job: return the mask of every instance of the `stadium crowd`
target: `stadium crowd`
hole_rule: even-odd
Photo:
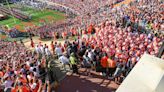
[[[13,42],[8,42],[0,41],[0,91],[3,92],[46,92],[52,92],[52,87],[53,89],[56,82],[57,84],[58,80],[58,79],[55,74],[56,74],[51,68],[52,66],[50,65],[53,59],[48,56],[52,55],[52,54],[48,48],[48,46],[44,45],[42,50],[40,51],[43,51],[42,54],[39,54],[38,50],[32,51],[26,48],[23,42],[21,40],[20,43],[19,43],[15,41]],[[41,43],[39,47],[43,46],[41,45]]]
[[[114,78],[116,82],[120,82],[120,80],[125,78],[133,67],[139,60],[143,53],[148,53],[152,55],[156,55],[162,42],[162,39],[154,36],[153,35],[139,34],[136,32],[131,32],[129,28],[125,29],[118,28],[114,25],[108,21],[104,22],[99,28],[95,28],[96,32],[96,36],[92,35],[93,36],[84,35],[83,39],[79,38],[72,42],[66,40],[64,44],[59,43],[55,42],[55,43],[51,42],[50,46],[41,43],[37,44],[31,41],[31,45],[35,50],[33,51],[27,50],[22,41],[20,44],[16,42],[6,42],[0,41],[1,50],[0,48],[1,62],[0,70],[1,82],[1,89],[6,91],[11,89],[11,92],[23,91],[30,92],[30,91],[35,92],[41,92],[41,89],[45,91],[50,92],[51,86],[54,81],[58,82],[57,78],[52,75],[56,74],[52,72],[49,65],[52,61],[57,59],[63,64],[63,68],[66,69],[65,66],[68,65],[72,69],[73,73],[79,74],[78,69],[78,65],[87,69],[86,74],[90,76],[93,74],[89,71],[94,70],[105,76],[110,79]],[[56,56],[56,59],[52,58]],[[164,55],[161,57],[164,58]]]
[[[154,1],[144,0],[146,1],[141,0],[140,2],[138,1],[133,2],[129,5],[123,5],[115,8],[113,4],[105,3],[106,0],[101,1],[101,3],[96,0],[97,1],[89,1],[92,3],[97,5],[92,5],[93,9],[87,8],[92,6],[87,5],[87,1],[83,0],[85,1],[77,1],[78,3],[75,4],[75,7],[77,4],[77,7],[84,6],[80,8],[81,9],[75,8],[79,10],[75,10],[83,13],[79,13],[81,14],[74,18],[69,18],[62,22],[58,24],[58,23],[45,24],[45,26],[38,29],[38,33],[35,34],[38,35],[43,35],[45,34],[40,34],[47,31],[52,34],[54,34],[53,32],[60,30],[59,32],[63,32],[64,31],[68,32],[73,28],[77,30],[77,31],[81,30],[85,30],[90,24],[95,25],[97,25],[107,20],[112,20],[118,24],[116,25],[121,25],[124,27],[131,26],[134,30],[138,30],[140,33],[144,33],[143,32],[147,34],[149,33],[154,34],[161,37],[164,35],[163,30],[163,13],[162,11],[163,3],[157,0],[153,2]],[[70,0],[69,3],[63,5],[65,5],[69,4],[75,3],[76,1],[72,1]],[[54,0],[54,2],[58,2],[62,3],[62,1],[60,0]],[[89,12],[85,12],[85,9],[89,10],[87,11]],[[53,35],[48,36],[51,37],[53,37]],[[93,2],[97,2],[98,3],[93,3]],[[83,10],[84,8],[84,12]]]
[[[31,51],[26,48],[23,43],[19,44],[16,42],[6,42],[0,41],[0,78],[0,91],[3,90],[8,91],[6,90],[11,90],[11,92],[17,92],[18,90],[24,92],[40,92],[45,91],[49,92],[52,88],[54,86],[52,82],[58,82],[58,79],[54,76],[55,74],[50,68],[50,63],[56,59],[63,64],[63,68],[66,69],[67,64],[74,73],[79,74],[78,69],[82,67],[87,68],[86,75],[92,75],[89,71],[94,70],[101,73],[101,75],[106,77],[110,79],[114,79],[118,83],[127,76],[136,63],[140,60],[141,56],[145,53],[152,55],[157,56],[158,53],[164,39],[164,35],[163,13],[161,7],[163,7],[163,2],[156,0],[137,0],[129,5],[126,5],[114,8],[112,4],[106,5],[107,0],[92,0],[88,1],[84,0],[79,1],[77,0],[53,0],[54,2],[62,4],[72,8],[81,13],[82,15],[78,16],[73,19],[67,19],[66,21],[58,23],[45,25],[37,29],[29,29],[29,33],[30,32],[43,38],[50,37],[54,37],[55,44],[53,41],[49,46],[45,44],[40,43],[36,45],[31,38],[31,46],[36,50]],[[69,36],[74,36],[74,35],[79,37],[72,42],[68,41],[67,38]],[[61,37],[64,38],[65,42],[64,44],[58,43],[55,40]],[[164,59],[164,53],[161,58]],[[77,66],[80,65],[81,67]]]
[[[158,36],[162,36],[164,35],[163,31],[164,27],[163,20],[163,11],[162,13],[163,4],[161,1],[157,0],[154,1],[144,0],[132,2],[130,5],[124,5],[116,7],[114,7],[114,3],[110,3],[111,1],[106,0],[100,1],[102,0],[92,0],[88,2],[89,1],[83,0],[76,0],[78,1],[70,0],[66,1],[58,0],[53,0],[53,2],[61,4],[66,6],[67,7],[73,7],[70,9],[76,9],[76,11],[81,12],[80,15],[77,16],[72,18],[68,18],[64,21],[57,23],[52,21],[52,23],[44,24],[44,26],[28,29],[36,35],[43,36],[40,38],[52,37],[50,38],[54,37],[52,34],[57,31],[58,33],[59,34],[64,31],[68,33],[66,34],[70,34],[69,32],[72,28],[77,30],[78,31],[87,29],[90,24],[95,25],[97,25],[107,20],[112,20],[118,24],[123,25],[123,27],[131,26],[131,27],[140,32],[150,33],[155,34]],[[61,12],[63,7],[58,7],[61,8]],[[79,7],[81,8],[76,8]],[[91,5],[92,3],[92,7]]]

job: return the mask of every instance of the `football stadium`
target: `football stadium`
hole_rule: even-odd
[[[164,0],[0,0],[0,92],[164,92]]]

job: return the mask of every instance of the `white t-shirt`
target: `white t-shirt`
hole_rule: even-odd
[[[26,65],[30,66],[30,61],[28,61],[27,60]]]
[[[40,53],[41,51],[42,50],[38,47],[35,48],[35,49],[37,53]]]
[[[29,75],[27,75],[28,80],[31,80],[33,78]]]
[[[51,53],[49,49],[47,48],[45,48],[45,52],[47,56],[48,54],[48,56],[52,54]]]
[[[32,73],[34,68],[35,67],[30,67],[29,71],[30,70]]]
[[[38,84],[34,83],[30,85],[31,89],[35,89],[35,88],[37,85]]]
[[[69,59],[66,57],[62,55],[62,56],[59,57],[59,61],[63,64],[68,64],[69,63]]]
[[[56,54],[58,55],[62,55],[62,49],[60,47],[56,47],[55,50]]]
[[[44,53],[44,49],[43,46],[40,46],[41,53],[43,54]]]
[[[6,80],[4,83],[5,88],[11,88],[13,83],[14,82],[10,80]]]

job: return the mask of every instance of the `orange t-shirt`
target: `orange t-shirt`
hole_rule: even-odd
[[[26,84],[27,82],[28,81],[24,78],[22,78],[18,79],[23,83]]]
[[[93,45],[92,43],[91,48],[94,49],[94,44]]]
[[[0,72],[0,76],[1,78],[5,75],[4,74],[1,70]]]
[[[93,27],[91,24],[88,29],[88,34],[91,34]]]
[[[66,37],[67,36],[67,32],[64,32],[64,36]]]
[[[116,62],[110,59],[106,60],[108,61],[108,67],[111,68],[115,68],[116,66]]]
[[[108,65],[107,64],[108,57],[105,56],[101,58],[101,61],[100,61],[103,68],[107,68]]]
[[[11,92],[17,92],[18,88],[17,85],[16,87],[11,89]]]
[[[54,44],[51,44],[51,49],[54,50]]]
[[[21,88],[22,92],[30,92],[30,91],[26,86],[22,86]],[[14,87],[16,88],[12,88],[11,92],[17,92],[19,90],[18,87]]]
[[[75,30],[73,30],[73,34],[76,35],[77,35],[77,31]]]
[[[23,92],[30,92],[29,88],[25,87],[27,86],[22,86],[21,88]]]

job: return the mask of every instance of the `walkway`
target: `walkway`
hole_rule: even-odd
[[[61,81],[60,86],[57,92],[115,92],[115,91],[118,87],[120,85],[115,84],[114,82],[104,78],[97,73],[92,71],[92,75],[90,77],[86,75],[85,75],[84,71],[85,73],[85,69],[80,69],[80,75],[73,74],[73,75],[69,73],[70,74],[67,74],[66,78]]]

